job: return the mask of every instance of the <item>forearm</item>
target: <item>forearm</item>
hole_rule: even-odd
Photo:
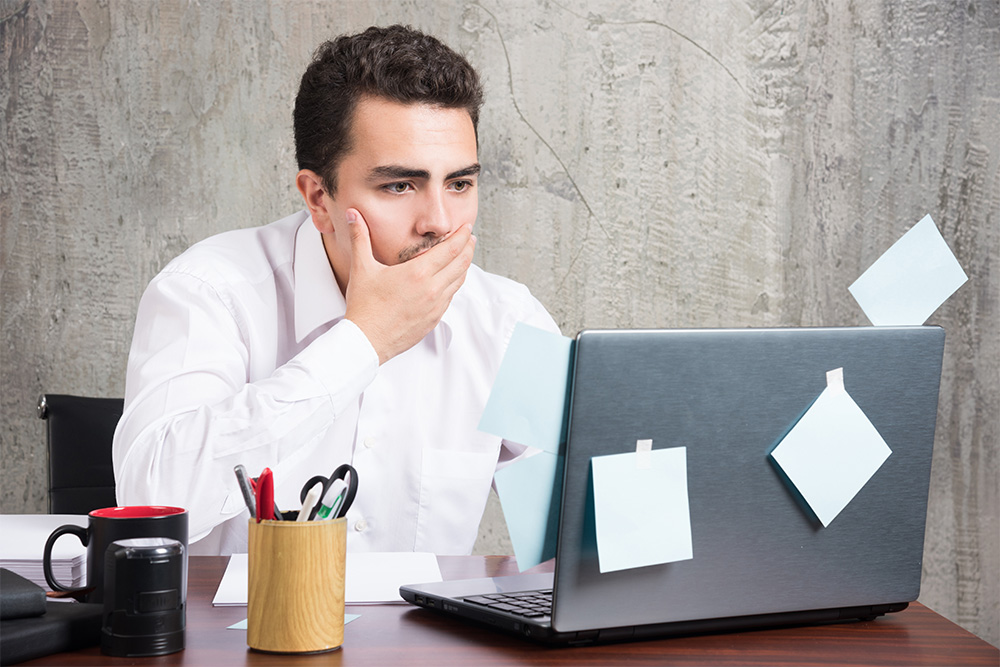
[[[191,535],[199,535],[243,510],[244,504],[235,484],[233,467],[240,462],[255,474],[266,466],[274,467],[299,449],[316,447],[335,417],[329,398],[321,397],[286,402],[269,393],[266,387],[248,385],[237,393],[216,404],[200,406],[191,411],[146,421],[142,404],[123,418],[116,437],[115,466],[118,499],[120,504],[162,504],[183,506],[191,511]]]

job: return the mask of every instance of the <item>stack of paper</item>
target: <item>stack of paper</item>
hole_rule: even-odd
[[[0,566],[14,572],[48,590],[44,575],[42,562],[45,543],[50,534],[58,527],[67,524],[87,527],[88,517],[84,515],[0,515]],[[86,578],[86,549],[75,535],[62,535],[55,543],[52,550],[52,571],[57,581],[65,586],[74,588],[83,586]]]

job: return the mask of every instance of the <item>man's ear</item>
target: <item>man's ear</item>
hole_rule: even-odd
[[[312,216],[315,227],[323,234],[329,234],[335,231],[333,226],[328,205],[330,201],[323,186],[323,180],[315,171],[304,169],[298,172],[296,179],[296,185],[304,200],[305,204]]]

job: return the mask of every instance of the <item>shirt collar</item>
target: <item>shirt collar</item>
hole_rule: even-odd
[[[297,342],[301,342],[304,338],[321,326],[343,317],[346,311],[346,303],[337,282],[324,247],[321,235],[314,225],[311,216],[307,216],[296,232],[293,264],[294,288],[295,336]]]
[[[314,225],[311,216],[307,216],[296,232],[293,264],[294,286],[295,328],[296,342],[300,342],[319,327],[344,317],[346,311],[346,302],[337,282],[324,247],[321,235]],[[455,319],[457,315],[456,301],[463,298],[464,284],[455,295],[435,331],[442,336],[446,347],[450,345]]]

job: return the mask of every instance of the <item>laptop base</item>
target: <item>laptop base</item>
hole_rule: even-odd
[[[402,586],[399,592],[405,600],[414,605],[460,618],[535,642],[553,646],[570,647],[718,633],[726,633],[787,627],[874,620],[881,616],[908,608],[907,602],[855,607],[798,611],[723,618],[693,620],[569,632],[560,632],[552,628],[548,619],[526,619],[515,614],[504,614],[461,600],[462,594],[456,596],[435,594],[432,589],[439,584],[426,584],[418,586]],[[446,584],[457,583],[468,584],[470,593],[491,589],[494,584],[497,590],[532,590],[511,584],[518,580],[528,580],[524,583],[539,583],[523,575],[509,577],[466,580],[459,582],[440,582]],[[551,575],[533,575],[533,579],[551,577]]]

